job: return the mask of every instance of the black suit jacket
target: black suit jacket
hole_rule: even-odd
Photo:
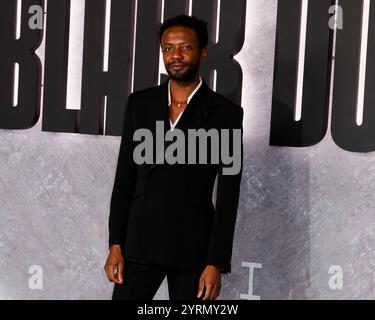
[[[211,90],[203,79],[202,85],[187,106],[175,128],[182,129],[187,137],[187,129],[241,129],[241,171],[235,175],[223,175],[221,170],[224,165],[220,160],[220,164],[140,164],[136,164],[133,159],[133,149],[139,142],[132,141],[134,131],[141,128],[147,128],[155,134],[156,120],[164,121],[164,133],[170,129],[168,108],[168,81],[158,86],[130,94],[127,103],[116,173],[110,206],[109,225],[109,246],[120,243],[125,258],[140,261],[147,261],[185,268],[200,268],[208,264],[218,266],[223,274],[231,271],[231,258],[233,241],[239,198],[243,156],[242,137],[243,109]],[[218,174],[216,206],[212,202],[214,183]]]

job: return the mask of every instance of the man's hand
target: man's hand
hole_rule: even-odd
[[[198,294],[197,298],[201,298],[205,286],[205,294],[203,298],[203,300],[213,300],[217,298],[219,296],[221,287],[221,272],[219,268],[215,266],[209,265],[207,265],[205,269],[200,276]]]
[[[114,282],[118,284],[122,284],[123,282],[124,261],[120,245],[111,245],[110,250],[104,269],[106,273],[107,277],[110,282]]]

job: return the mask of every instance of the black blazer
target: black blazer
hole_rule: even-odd
[[[231,258],[233,241],[239,198],[243,156],[242,138],[243,109],[210,89],[204,80],[201,86],[187,106],[175,128],[183,130],[187,138],[187,129],[210,128],[241,129],[241,171],[235,175],[222,175],[223,164],[220,157],[220,164],[154,164],[136,164],[133,159],[133,149],[139,142],[133,141],[133,132],[140,128],[147,128],[155,134],[156,120],[164,121],[164,133],[170,129],[168,107],[168,79],[164,84],[130,94],[127,103],[116,173],[110,205],[109,226],[109,246],[120,243],[125,258],[140,261],[147,261],[185,268],[200,268],[210,264],[219,267],[222,273],[231,272]],[[215,179],[218,173],[216,206],[213,205],[213,191]]]

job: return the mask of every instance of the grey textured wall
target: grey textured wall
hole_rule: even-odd
[[[328,133],[323,142],[311,148],[281,148],[268,146],[270,121],[277,0],[248,0],[246,38],[244,48],[235,58],[241,63],[244,73],[243,104],[245,111],[244,127],[245,133],[244,167],[232,262],[232,274],[224,275],[220,299],[257,298],[245,295],[252,286],[252,294],[263,299],[374,299],[374,274],[375,190],[375,157],[373,153],[363,154],[350,153],[337,147]],[[107,253],[107,225],[109,205],[120,141],[118,137],[42,132],[40,123],[30,130],[12,131],[0,130],[0,299],[110,299],[113,285],[107,282],[103,269]],[[43,267],[43,289],[29,289],[29,268],[34,265]],[[331,290],[329,267],[339,265],[343,272],[343,289]],[[165,280],[154,299],[168,299]],[[249,278],[250,271],[245,263],[258,263],[263,267],[254,269],[253,278]],[[43,59],[43,45],[38,52]]]

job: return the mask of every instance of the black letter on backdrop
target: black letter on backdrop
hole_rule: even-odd
[[[127,96],[130,92],[133,28],[132,28],[134,1],[112,0],[109,57],[109,65],[108,72],[103,72],[103,57],[105,22],[105,0],[94,0],[86,1],[85,16],[84,50],[83,55],[82,97],[81,110],[66,110],[67,70],[68,65],[67,56],[69,40],[69,34],[70,0],[61,1],[48,2],[48,11],[46,45],[44,109],[43,114],[43,130],[47,131],[68,132],[77,132],[91,134],[103,134],[104,120],[103,96],[108,95],[106,113],[106,134],[120,135]]]
[[[43,111],[43,116],[42,131],[67,132],[71,133],[78,132],[79,110],[66,110],[67,77],[69,37],[70,5],[70,0],[62,0],[58,1],[48,1],[46,35],[45,45],[44,86]]]
[[[202,74],[211,87],[213,82],[213,70],[217,70],[217,80],[216,91],[235,103],[241,104],[242,82],[243,76],[241,67],[238,62],[233,59],[233,56],[239,52],[243,46],[245,35],[246,9],[246,0],[221,0],[219,34],[218,43],[215,43],[216,27],[217,8],[218,0],[197,1],[193,1],[192,14],[208,22],[209,33],[210,39],[208,48],[209,52],[207,60],[202,66]]]
[[[332,136],[336,144],[347,151],[358,152],[364,152],[375,151],[375,91],[374,89],[375,79],[375,6],[372,0],[370,5],[369,36],[368,41],[364,107],[363,114],[363,122],[361,126],[357,126],[356,118],[359,72],[360,64],[362,17],[363,1],[358,1],[340,0],[339,3],[343,8],[344,16],[344,28],[337,33],[337,42],[335,64],[335,77],[333,97],[332,122]]]
[[[35,55],[35,51],[39,46],[42,40],[43,31],[38,29],[30,30],[28,23],[31,16],[28,12],[29,8],[34,5],[43,6],[43,0],[23,0],[22,5],[20,38],[16,41],[16,6],[17,2],[13,0],[1,0],[0,5],[1,14],[0,21],[0,42],[1,46],[0,55],[0,129],[27,129],[32,127],[37,123],[40,113],[41,69],[41,64],[39,58]],[[18,104],[13,107],[14,67],[15,63],[19,63],[19,77]]]
[[[135,65],[134,70],[134,91],[141,90],[158,84],[159,70],[160,42],[159,44],[158,30],[161,20],[161,8],[162,4],[161,0],[155,0],[151,1],[147,0],[138,0],[137,11],[137,22],[136,45]]]
[[[85,34],[83,64],[82,103],[80,121],[80,133],[103,134],[104,114],[104,96],[107,96],[106,119],[106,135],[121,135],[121,130],[127,97],[130,92],[131,88],[133,25],[134,0],[112,0],[111,17],[111,25],[109,43],[108,72],[102,72],[103,60],[103,54],[105,30],[105,0],[92,0],[86,1],[85,24]]]
[[[298,67],[301,7],[302,0],[283,0],[278,2],[275,66],[270,141],[270,145],[279,146],[304,147],[311,146],[320,142],[326,134],[327,127],[331,60],[332,40],[332,32],[328,25],[328,12],[332,0],[309,1],[308,10],[308,18],[306,40],[306,48],[302,104],[302,115],[300,121],[295,121],[294,116]]]

